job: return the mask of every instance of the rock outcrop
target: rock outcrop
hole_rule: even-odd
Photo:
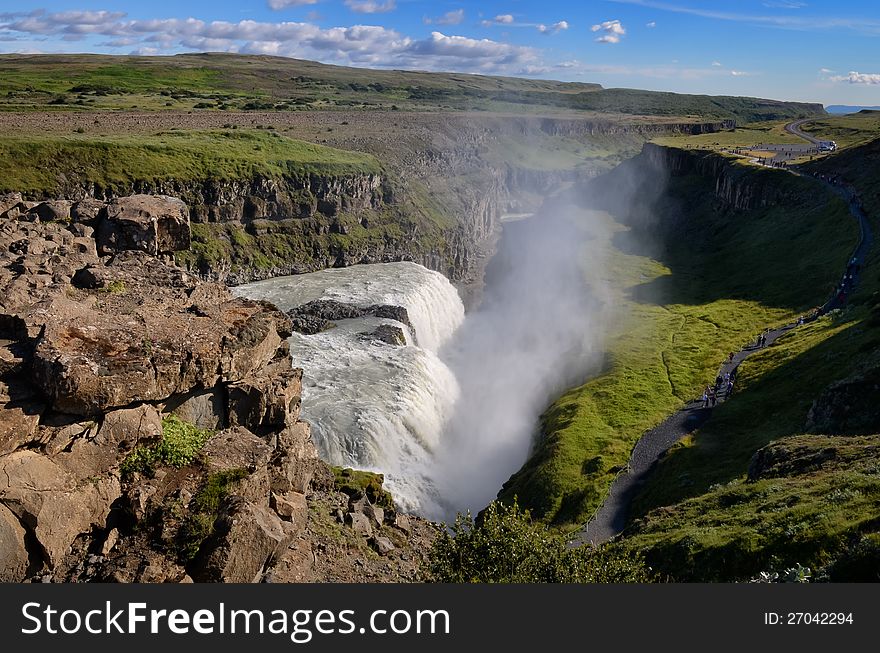
[[[367,559],[368,542],[343,538],[336,548],[309,526],[312,519],[334,519],[335,504],[349,498],[336,491],[299,414],[303,372],[293,367],[289,350],[290,320],[270,304],[236,298],[222,285],[201,280],[173,264],[166,253],[187,248],[190,241],[189,209],[176,198],[139,196],[102,201],[24,203],[19,196],[0,197],[0,366],[0,582],[30,580],[152,582],[304,580],[330,579],[333,560]],[[419,560],[405,541],[380,545],[386,556]],[[324,566],[315,564],[313,544],[334,550]]]
[[[370,316],[394,320],[406,326],[414,334],[414,329],[411,323],[406,308],[399,306],[380,304],[365,306],[359,306],[334,300],[319,299],[308,302],[288,311],[292,328],[295,332],[311,335],[333,328],[336,321]]]
[[[164,254],[189,249],[191,242],[189,208],[179,199],[166,196],[136,195],[112,200],[106,208],[105,213],[98,227],[98,247],[102,254],[106,254],[125,250],[139,250],[153,255]]]

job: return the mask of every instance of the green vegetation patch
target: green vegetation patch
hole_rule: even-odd
[[[163,438],[158,444],[136,447],[124,460],[119,468],[124,479],[136,473],[152,474],[158,466],[184,467],[195,462],[204,444],[214,435],[213,431],[201,429],[170,414],[162,420]]]
[[[738,479],[714,486],[699,496],[650,513],[632,525],[621,542],[622,549],[644,557],[660,573],[679,581],[725,581],[750,579],[763,571],[777,571],[801,565],[811,568],[814,580],[851,581],[880,581],[880,565],[877,508],[880,498],[880,436],[840,437],[798,435],[777,440],[762,453],[785,471],[778,477],[775,468],[754,469],[749,479]],[[742,433],[727,433],[732,437],[741,437]]]
[[[95,185],[99,192],[129,192],[135,182],[155,185],[165,182],[184,182],[198,180],[245,180],[257,177],[298,177],[306,174],[343,175],[378,173],[381,167],[372,155],[335,149],[285,137],[273,132],[257,130],[214,130],[210,131],[170,131],[148,136],[117,136],[95,137],[86,135],[56,136],[0,136],[0,191],[44,195],[62,191],[74,183]]]
[[[220,54],[189,54],[170,57],[138,57],[87,55],[0,55],[4,75],[0,83],[0,110],[44,109],[69,110],[75,108],[164,110],[201,107],[205,110],[235,109],[269,111],[360,109],[451,111],[458,110],[515,113],[625,114],[642,118],[673,118],[683,121],[734,119],[741,123],[824,114],[821,105],[725,96],[688,95],[628,89],[603,89],[597,84],[506,77],[341,67],[281,57]]]
[[[178,553],[181,559],[185,561],[192,560],[198,552],[202,544],[213,532],[215,523],[223,500],[230,495],[238,481],[248,476],[247,470],[241,469],[230,469],[211,474],[206,479],[204,483],[191,501],[189,514],[178,532],[177,541]]]
[[[737,382],[738,390],[735,399],[716,408],[709,423],[670,449],[634,503],[635,514],[643,515],[653,508],[670,505],[705,492],[714,484],[731,482],[743,476],[755,451],[776,439],[803,433],[812,403],[826,387],[849,374],[854,367],[880,348],[880,331],[868,323],[871,313],[866,307],[857,307],[840,316],[827,317],[802,327],[781,338],[770,348],[751,357],[742,364]]]
[[[508,506],[494,501],[475,523],[470,514],[458,516],[450,531],[442,531],[436,540],[429,557],[429,576],[433,582],[454,583],[596,583],[649,582],[654,577],[638,555],[621,555],[611,547],[595,549],[589,547],[569,548],[563,537],[548,530],[546,526],[532,520],[528,511],[521,510],[515,502]]]
[[[332,470],[336,489],[354,498],[366,496],[372,504],[388,509],[394,509],[393,496],[383,488],[384,478],[383,474],[333,466]]]

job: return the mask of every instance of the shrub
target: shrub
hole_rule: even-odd
[[[513,505],[493,502],[476,523],[470,514],[459,514],[450,532],[443,532],[436,540],[429,557],[429,576],[436,582],[528,583],[647,582],[653,580],[651,572],[639,558],[621,552],[610,544],[597,549],[586,546],[569,548],[564,536],[532,521],[529,511],[520,509],[515,499]]]
[[[163,465],[181,468],[195,461],[200,450],[212,435],[213,431],[200,429],[194,425],[183,421],[172,414],[162,420],[163,432],[163,439],[155,445],[136,447],[125,459],[120,467],[121,475],[126,478],[137,472],[152,474],[157,466]]]

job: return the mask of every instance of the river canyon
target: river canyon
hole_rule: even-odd
[[[491,502],[504,482],[525,462],[538,431],[539,415],[563,390],[584,380],[596,363],[607,304],[598,281],[602,260],[597,231],[604,228],[594,214],[557,199],[548,203],[534,216],[514,216],[502,221],[502,234],[495,254],[487,266],[481,302],[466,314],[456,288],[441,274],[409,262],[362,265],[262,281],[237,287],[234,293],[247,298],[269,300],[285,312],[315,300],[332,300],[362,307],[379,304],[404,307],[409,317],[409,325],[386,317],[365,316],[334,321],[336,326],[315,334],[294,333],[290,340],[293,363],[304,368],[303,413],[323,458],[332,464],[381,472],[401,508],[432,518],[447,520],[466,510],[478,511]],[[392,344],[371,336],[382,324],[395,326],[406,333],[405,345]]]

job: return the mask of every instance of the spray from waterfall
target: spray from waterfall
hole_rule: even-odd
[[[313,436],[324,459],[330,463],[381,472],[401,508],[445,520],[464,510],[478,511],[492,501],[505,481],[524,464],[538,434],[540,414],[564,391],[585,381],[600,366],[606,331],[615,307],[609,287],[608,244],[613,237],[623,248],[628,235],[596,208],[606,208],[636,224],[650,220],[651,203],[664,183],[656,173],[647,176],[623,166],[600,182],[548,199],[534,217],[505,223],[498,250],[487,268],[482,304],[466,317],[456,289],[442,275],[412,263],[363,265],[259,282],[235,289],[238,294],[271,301],[284,311],[319,298],[360,305],[387,304],[405,307],[414,332],[403,347],[364,338],[364,334],[391,320],[372,317],[344,320],[331,330],[314,335],[294,334],[290,341],[294,364],[304,368],[303,415],[312,425]]]

